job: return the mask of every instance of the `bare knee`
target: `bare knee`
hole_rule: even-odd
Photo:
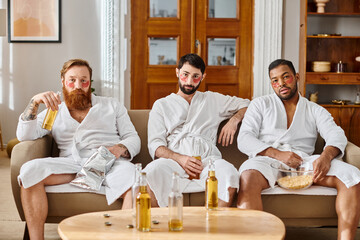
[[[243,190],[249,191],[252,190],[260,191],[264,189],[269,187],[269,185],[266,179],[265,178],[259,171],[250,169],[243,172],[242,173],[240,177],[240,189]]]

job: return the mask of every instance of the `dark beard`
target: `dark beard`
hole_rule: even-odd
[[[277,94],[280,99],[283,100],[288,100],[295,96],[298,90],[297,88],[297,84],[296,84],[294,89],[292,89],[289,95],[285,97],[284,97],[279,94]]]
[[[63,87],[63,91],[64,97],[65,102],[69,110],[73,110],[74,109],[79,110],[83,110],[91,106],[91,87],[88,88],[90,89],[86,92],[80,89],[76,89],[76,90],[69,92],[67,91],[65,87]]]
[[[180,79],[179,81],[179,87],[182,92],[187,95],[191,95],[196,92],[199,87],[201,83],[201,80],[200,82],[196,87],[192,86],[191,85],[192,89],[188,90],[185,89],[185,85],[181,85]],[[187,86],[189,86],[188,84]]]

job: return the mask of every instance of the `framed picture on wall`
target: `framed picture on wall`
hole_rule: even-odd
[[[12,43],[19,42],[25,43],[26,42],[32,43],[39,42],[52,42],[57,43],[61,42],[61,0],[8,0],[8,41]]]

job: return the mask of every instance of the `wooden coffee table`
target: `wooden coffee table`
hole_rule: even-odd
[[[269,240],[274,239],[284,239],[285,235],[285,228],[284,223],[277,217],[267,212],[252,210],[243,210],[235,208],[221,208],[215,211],[208,211],[203,207],[184,207],[183,212],[183,231],[179,232],[168,232],[168,208],[151,208],[151,220],[157,220],[160,224],[152,224],[152,228],[150,232],[141,232],[133,228],[127,228],[127,225],[134,223],[131,210],[119,210],[89,213],[73,216],[62,221],[58,226],[58,231],[61,238],[65,240],[86,239],[154,239],[160,240],[177,239],[179,240],[184,239],[188,240],[193,239],[218,239],[222,240],[241,239],[265,239]],[[104,222],[111,222],[111,226],[106,226]],[[110,217],[105,218],[104,215],[109,213]]]

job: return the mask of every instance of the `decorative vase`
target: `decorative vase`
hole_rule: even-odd
[[[325,13],[325,6],[328,1],[329,3],[329,0],[315,0],[317,7],[317,12],[320,13]]]

